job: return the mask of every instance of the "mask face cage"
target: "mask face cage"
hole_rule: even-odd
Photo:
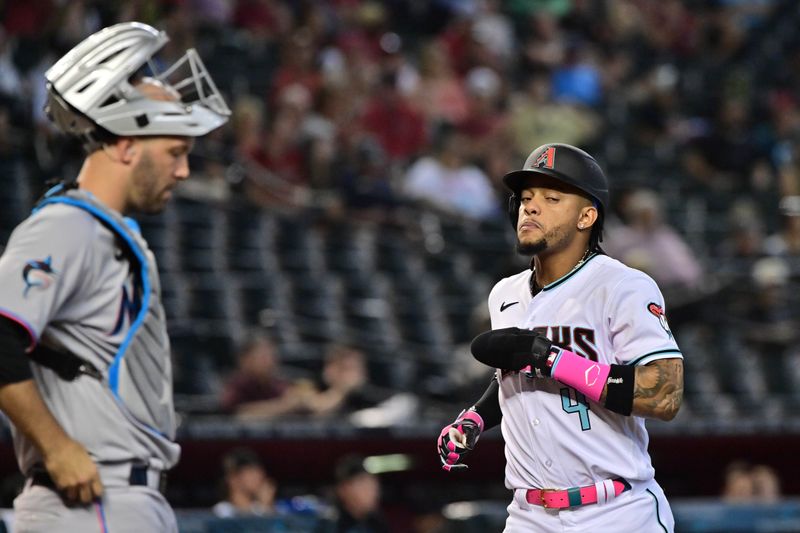
[[[45,74],[49,94],[46,111],[61,130],[83,139],[88,152],[98,148],[105,142],[119,136],[175,136],[198,137],[226,123],[231,112],[195,49],[189,49],[168,68],[158,68],[164,64],[157,53],[169,39],[165,33],[143,24],[132,22],[118,24],[93,34],[66,54]],[[137,85],[142,82],[160,87],[161,91]]]
[[[230,116],[231,112],[204,64],[194,48],[191,48],[171,66],[159,73],[157,61],[152,58],[146,62],[153,78],[159,81],[169,88],[175,90],[182,104],[189,107],[198,104],[204,106],[219,115]]]
[[[231,111],[195,49],[190,49],[171,65],[165,68],[160,55],[153,55],[127,80],[120,84],[118,101],[109,100],[107,109],[99,112],[97,116],[97,124],[118,135],[170,135],[195,137],[203,135],[227,122]],[[145,93],[149,92],[136,86],[141,83],[156,84],[168,94],[154,99]]]

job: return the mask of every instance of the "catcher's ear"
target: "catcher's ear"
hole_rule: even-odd
[[[126,142],[124,146],[125,152],[125,156],[127,159],[131,159],[136,156],[138,149],[138,144],[135,139],[131,138],[124,138]]]
[[[139,145],[133,137],[123,137],[118,139],[116,143],[117,154],[121,163],[131,163],[136,156],[139,150]]]
[[[137,144],[135,139],[131,137],[121,137],[111,143],[103,145],[103,150],[109,158],[116,162],[126,164],[130,164],[133,160],[138,150]]]

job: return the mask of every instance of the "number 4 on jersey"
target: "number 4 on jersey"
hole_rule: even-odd
[[[589,418],[589,406],[585,396],[569,387],[565,387],[560,389],[562,404],[562,409],[567,413],[578,413],[582,431],[590,430],[591,426]]]

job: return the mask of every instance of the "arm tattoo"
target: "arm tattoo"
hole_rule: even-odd
[[[634,391],[633,415],[664,420],[670,420],[675,417],[682,403],[683,389],[683,360],[678,358],[658,360],[636,368]]]

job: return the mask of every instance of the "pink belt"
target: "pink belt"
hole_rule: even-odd
[[[545,508],[561,509],[607,501],[630,489],[630,484],[622,478],[615,479],[591,485],[560,490],[552,489],[530,489],[526,491],[526,499],[529,504],[541,506]]]

